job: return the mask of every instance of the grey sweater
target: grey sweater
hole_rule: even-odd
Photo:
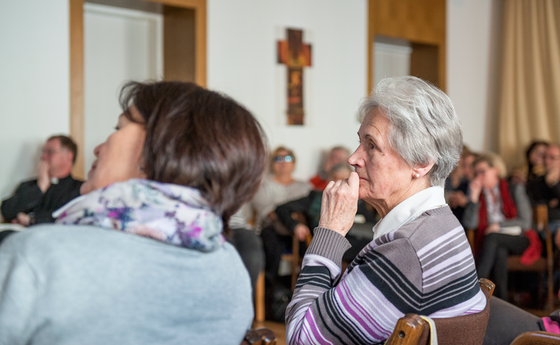
[[[120,344],[239,344],[251,323],[253,315],[249,277],[235,249],[227,243],[215,252],[206,253],[165,244],[151,239],[90,226],[73,226],[45,225],[31,228],[8,238],[0,248],[0,344]]]
[[[519,226],[524,230],[531,229],[532,213],[532,209],[524,186],[519,184],[513,184],[510,190],[517,210],[517,217],[513,219],[507,219],[500,223],[499,222],[500,227]],[[480,203],[473,203],[469,201],[466,206],[463,218],[463,223],[466,229],[478,229],[479,218]],[[501,204],[501,196],[500,198],[500,206]]]

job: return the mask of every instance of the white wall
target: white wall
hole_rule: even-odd
[[[366,92],[367,4],[365,0],[281,0],[270,1],[248,0],[208,0],[208,87],[227,93],[247,106],[261,121],[273,147],[280,144],[290,145],[296,150],[299,160],[296,177],[307,178],[316,171],[321,150],[340,144],[353,149],[357,146],[356,132],[359,126],[355,118],[358,105]],[[9,196],[20,181],[35,175],[40,146],[50,134],[69,132],[69,55],[68,0],[23,0],[0,2],[0,167],[0,199]],[[500,0],[447,0],[448,44],[448,91],[463,121],[466,143],[476,150],[491,148],[495,145],[496,122],[495,109],[497,59],[496,55]],[[280,99],[283,95],[281,67],[276,64],[276,38],[281,36],[285,26],[305,29],[304,39],[313,45],[313,66],[306,71],[308,88],[306,96],[308,125],[301,127],[282,125],[282,116],[276,109],[282,106]]]
[[[464,130],[464,141],[472,150],[497,150],[497,80],[499,73],[499,65],[497,59],[499,48],[498,35],[500,31],[500,12],[501,0],[447,0],[447,91],[454,104],[463,124]]]
[[[69,51],[68,0],[21,0],[19,1],[0,1],[0,187],[0,200],[8,197],[14,190],[18,183],[35,175],[41,146],[48,136],[55,134],[69,134]]]
[[[122,111],[118,101],[118,95],[122,86],[128,81],[133,80],[139,81],[161,79],[163,74],[163,16],[159,14],[95,4],[86,3],[84,7],[84,68],[85,94],[84,135],[85,171],[87,172],[95,159],[93,152],[94,148],[105,140],[114,130],[119,116]]]
[[[410,59],[412,51],[412,47],[386,43],[374,42],[373,47],[372,45],[374,59],[373,64],[374,87],[383,79],[389,77],[398,77],[410,75]]]
[[[208,0],[208,87],[228,94],[246,106],[259,119],[267,134],[272,148],[284,144],[295,150],[298,160],[295,176],[305,180],[315,173],[318,167],[321,151],[336,145],[344,145],[353,151],[357,146],[357,131],[360,125],[355,118],[360,101],[366,95],[367,57],[367,2],[363,0],[281,0],[271,1],[249,0]],[[276,62],[276,40],[279,36],[285,38],[285,27],[304,29],[304,42],[312,43],[313,67],[305,69],[306,83],[306,126],[286,126],[281,112],[276,111],[285,107],[282,101],[286,76]]]

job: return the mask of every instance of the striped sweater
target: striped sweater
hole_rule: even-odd
[[[287,337],[288,344],[369,344],[381,342],[389,337],[398,320],[407,313],[415,313],[436,318],[454,317],[483,311],[487,301],[479,286],[473,256],[462,227],[449,208],[445,206],[424,212],[421,216],[397,229],[376,239],[366,246],[350,265],[344,275],[340,279],[342,255],[350,246],[347,240],[339,234],[328,229],[316,228],[313,240],[303,260],[303,267],[292,299],[286,311]]]

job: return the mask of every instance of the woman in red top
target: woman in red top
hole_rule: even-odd
[[[504,179],[505,173],[505,167],[499,156],[494,154],[482,154],[473,163],[475,178],[469,185],[470,190],[463,220],[465,228],[476,229],[474,252],[478,257],[477,270],[480,278],[490,278],[490,273],[494,272],[493,280],[496,284],[495,296],[507,299],[507,256],[512,255],[522,255],[529,247],[531,242],[527,230],[531,228],[532,210],[524,186],[520,184],[510,184]]]

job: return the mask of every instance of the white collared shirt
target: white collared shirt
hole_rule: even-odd
[[[396,206],[383,218],[373,227],[374,236],[373,237],[374,240],[382,236],[398,229],[404,225],[414,220],[426,211],[437,208],[442,207],[447,205],[444,196],[444,189],[438,186],[434,186],[423,190],[411,196],[400,203]]]

